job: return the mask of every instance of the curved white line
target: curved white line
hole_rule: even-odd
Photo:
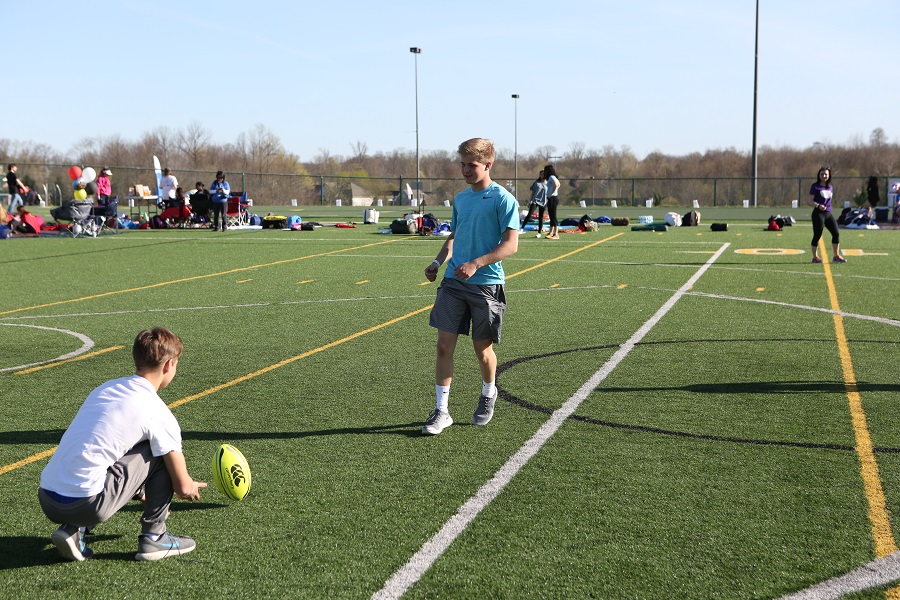
[[[81,340],[83,344],[79,349],[52,359],[33,363],[4,368],[0,368],[0,372],[18,370],[62,360],[73,358],[86,352],[95,346],[95,342],[88,337],[82,334],[68,330],[27,324],[13,323],[0,323],[0,325],[9,326],[27,327],[31,328],[64,333],[75,337]]]

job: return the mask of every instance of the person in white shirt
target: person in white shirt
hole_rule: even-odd
[[[132,376],[111,380],[93,390],[80,408],[41,475],[38,497],[45,516],[61,526],[51,534],[51,540],[65,560],[83,561],[94,554],[84,541],[85,531],[109,519],[135,497],[144,502],[136,560],[157,560],[190,552],[196,547],[193,539],[170,534],[165,526],[173,496],[190,501],[198,500],[207,483],[195,481],[188,472],[183,452],[180,426],[170,409],[158,395],[174,378],[183,348],[183,341],[168,329],[157,327],[141,331],[136,337],[132,350],[136,373]]]

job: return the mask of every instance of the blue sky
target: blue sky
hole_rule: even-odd
[[[2,14],[8,83],[18,81],[19,92],[5,94],[0,138],[43,143],[63,152],[74,152],[83,138],[120,136],[130,142],[163,125],[174,131],[198,122],[211,132],[214,143],[226,143],[262,124],[278,136],[287,150],[308,161],[325,149],[333,155],[350,155],[359,141],[371,152],[415,149],[415,75],[418,70],[419,140],[421,150],[452,150],[467,137],[489,136],[499,148],[524,154],[552,145],[560,155],[578,143],[589,149],[628,146],[641,158],[653,150],[675,155],[721,148],[752,149],[755,0],[609,1],[604,0],[508,1],[453,3],[394,0],[390,2],[196,1],[87,0],[78,4],[53,0],[5,5]],[[896,0],[760,0],[758,145],[808,147],[815,143],[866,142],[872,129],[883,127],[890,142],[900,142],[900,3]],[[410,46],[423,48],[416,65]]]

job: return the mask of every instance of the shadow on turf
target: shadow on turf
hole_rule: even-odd
[[[53,445],[58,444],[65,431],[64,429],[38,430],[0,432],[0,445],[42,444]]]
[[[801,381],[756,382],[700,384],[690,384],[682,386],[660,386],[654,387],[638,386],[611,388],[602,388],[601,392],[638,392],[676,390],[715,395],[760,393],[773,394],[867,392],[900,392],[900,384],[874,384],[858,383],[854,386],[848,386],[841,382]],[[796,442],[784,440],[770,440],[711,435],[665,429],[649,426],[619,423],[573,414],[567,419],[599,426],[645,433],[708,441],[745,444],[845,451],[857,451],[853,446],[837,444]],[[499,375],[512,367],[534,360],[585,351],[607,350],[617,348],[615,344],[571,349],[517,358],[497,366],[498,386],[498,399],[526,409],[551,415],[556,409],[527,402],[499,386]],[[873,447],[875,453],[900,453],[900,448],[890,447]],[[638,345],[668,344],[696,342],[701,340],[653,342]],[[722,340],[702,340],[703,342],[722,342]],[[765,341],[761,340],[727,340],[731,341]],[[818,340],[799,340],[805,342]]]
[[[278,432],[233,432],[211,431],[182,431],[182,437],[186,440],[224,442],[231,440],[262,439],[300,439],[308,437],[314,437],[334,435],[383,434],[401,435],[411,437],[421,437],[422,420],[410,423],[352,428],[339,428],[314,431]]]
[[[6,550],[0,554],[0,571],[13,569],[69,562],[61,559],[49,536],[55,526],[48,521],[46,536],[0,536],[0,543]],[[143,511],[142,506],[136,502],[131,502],[120,510],[117,514],[133,514],[127,517],[135,522],[135,531],[133,535],[135,542],[135,550],[128,552],[119,552],[103,553],[102,542],[119,539],[123,535],[102,535],[103,524],[98,525],[94,534],[88,534],[85,538],[89,546],[98,551],[91,560],[135,561],[134,557],[137,550],[137,540],[139,532],[139,526],[135,517]],[[226,507],[229,503],[199,502],[182,502],[174,501],[171,506],[171,512],[217,509]],[[95,547],[97,542],[101,542],[100,550]],[[100,534],[95,534],[99,528]]]

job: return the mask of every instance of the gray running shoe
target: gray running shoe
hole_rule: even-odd
[[[71,532],[72,526],[65,525],[60,527],[51,534],[51,540],[58,550],[62,558],[71,561],[83,561],[93,556],[93,551],[87,547],[84,541],[82,532],[76,527],[74,533]]]
[[[167,532],[160,537],[159,541],[154,541],[146,535],[139,536],[139,548],[137,553],[135,559],[139,561],[153,561],[162,559],[171,556],[176,556],[188,553],[195,549],[196,545],[194,540],[188,537],[175,536]]]
[[[422,434],[433,435],[439,434],[446,428],[453,424],[453,420],[448,412],[435,409],[428,417],[422,430]]]
[[[492,398],[482,395],[479,399],[477,407],[473,415],[472,421],[473,425],[485,425],[489,423],[493,416],[495,400],[497,398]]]

